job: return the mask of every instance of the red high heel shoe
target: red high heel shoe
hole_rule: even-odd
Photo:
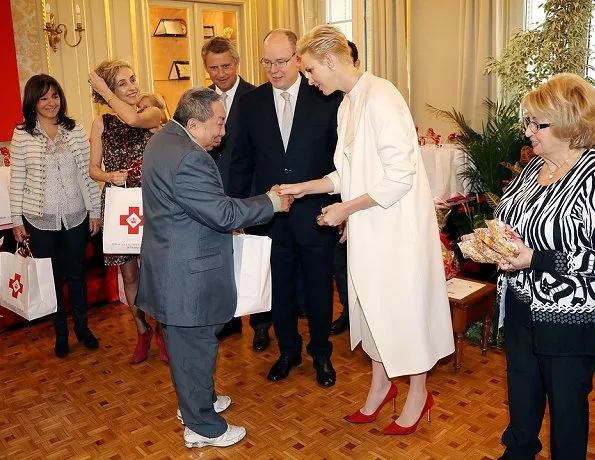
[[[407,427],[403,427],[399,425],[394,421],[384,430],[384,434],[391,435],[407,435],[415,432],[421,419],[427,411],[428,422],[430,422],[430,410],[433,405],[434,401],[432,395],[428,391],[427,395],[426,400],[419,417],[415,423],[411,426]]]
[[[391,386],[388,391],[385,397],[374,413],[367,415],[364,414],[359,410],[353,414],[344,418],[351,423],[369,423],[374,421],[377,417],[380,411],[384,405],[392,399],[393,403],[393,412],[397,411],[396,410],[396,402],[395,402],[398,391],[396,386],[391,383]]]
[[[158,346],[160,353],[161,358],[165,363],[169,363],[169,359],[165,343],[163,336],[158,329],[156,329],[155,334],[156,342]]]
[[[137,343],[133,354],[131,360],[131,364],[135,364],[139,363],[143,361],[147,358],[151,340],[153,336],[153,329],[149,328],[142,334],[138,334],[137,339]]]

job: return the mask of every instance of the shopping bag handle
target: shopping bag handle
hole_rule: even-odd
[[[23,239],[23,241],[21,242],[17,242],[17,253],[23,257],[27,258],[28,257],[34,258],[33,257],[33,255],[28,243],[27,239]]]

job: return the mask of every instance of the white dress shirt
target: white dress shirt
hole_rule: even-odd
[[[226,119],[228,117],[233,101],[236,92],[240,81],[240,77],[238,76],[235,83],[229,90],[225,92],[227,96],[226,103],[225,101]],[[215,83],[215,89],[216,93],[220,95],[224,93]]]
[[[292,105],[293,113],[294,117],[297,100],[298,95],[302,77],[298,73],[298,78],[291,87],[286,90],[279,89],[273,87],[274,102],[280,131],[282,131],[282,125],[281,127],[283,110],[285,105],[285,101],[281,95],[282,92],[287,92],[291,95],[290,100]]]

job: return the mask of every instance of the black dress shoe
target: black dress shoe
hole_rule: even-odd
[[[58,336],[56,337],[55,348],[55,355],[59,358],[65,358],[69,353],[69,349],[68,336]]]
[[[330,387],[335,385],[336,379],[336,373],[334,369],[330,360],[320,360],[314,359],[314,367],[316,370],[316,377],[317,381],[321,386],[326,387]]]
[[[330,333],[332,335],[337,335],[342,333],[349,328],[349,319],[348,315],[343,313],[339,318],[332,323]]]
[[[292,367],[295,367],[301,364],[302,360],[300,355],[293,357],[288,356],[290,355],[281,354],[280,358],[276,362],[272,367],[269,372],[267,378],[271,381],[278,381],[284,379],[288,376],[290,371]]]
[[[268,348],[270,344],[270,340],[268,328],[259,328],[255,329],[255,332],[253,340],[253,349],[258,352],[264,351]]]
[[[225,324],[221,331],[217,335],[217,339],[222,339],[231,335],[242,332],[242,322],[240,317],[233,317],[229,322]]]

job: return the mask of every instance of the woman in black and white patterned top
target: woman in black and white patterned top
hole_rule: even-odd
[[[507,448],[503,458],[533,459],[542,447],[538,437],[548,399],[551,423],[551,459],[586,459],[589,427],[589,396],[595,367],[595,89],[578,75],[560,74],[527,95],[522,103],[527,115],[525,119],[525,135],[530,138],[536,156],[510,185],[494,214],[513,228],[518,236],[519,256],[501,265],[500,292],[503,296],[510,420],[502,439]]]

